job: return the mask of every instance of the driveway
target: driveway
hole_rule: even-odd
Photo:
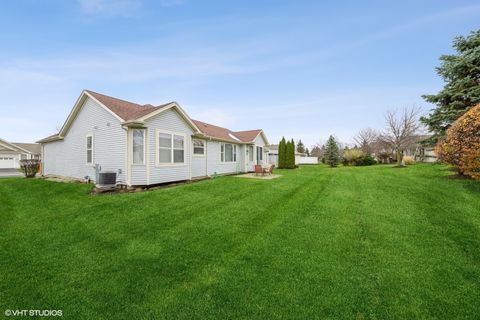
[[[17,169],[0,169],[0,178],[11,177],[21,177],[22,175],[22,173],[18,172]]]

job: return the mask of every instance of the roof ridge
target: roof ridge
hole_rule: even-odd
[[[262,129],[250,129],[252,130],[247,130],[235,131],[236,133],[249,132],[258,131],[262,131]]]
[[[124,102],[131,104],[137,105],[137,106],[141,107],[145,106],[138,103],[122,99],[111,96],[104,94],[96,92],[91,90],[85,89],[85,91],[91,94],[93,93],[94,94],[102,96],[108,98]]]
[[[228,130],[228,131],[233,133],[235,132],[225,127],[223,127],[209,123],[202,121],[194,119],[192,119],[192,121],[199,122],[200,122],[207,125],[214,127],[216,127],[222,129]]]

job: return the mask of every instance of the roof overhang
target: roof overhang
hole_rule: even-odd
[[[47,137],[43,139],[36,141],[36,143],[46,143],[56,141],[62,140],[65,138],[63,137],[62,137],[57,134],[57,135]]]
[[[122,127],[127,128],[145,128],[145,122],[143,121],[134,120],[130,120],[121,123]]]
[[[58,134],[37,141],[37,143],[44,143],[61,140],[65,137],[74,121],[84,104],[87,98],[89,98],[96,102],[99,105],[118,120],[121,122],[125,121],[117,115],[108,108],[102,103],[99,101],[92,95],[85,90],[83,90],[74,105],[62,127],[58,133]]]
[[[225,139],[220,138],[207,135],[204,134],[200,132],[201,133],[196,133],[193,135],[195,138],[199,138],[214,141],[224,142],[228,143],[241,144],[247,144],[247,143],[240,141],[231,140]]]
[[[22,152],[30,154],[32,154],[32,152],[14,144],[6,141],[2,139],[0,139],[0,146],[2,146],[4,148],[14,152]]]
[[[67,134],[73,122],[83,106],[87,98],[89,98],[96,102],[99,105],[118,120],[121,122],[125,121],[108,108],[102,103],[98,100],[95,97],[85,90],[83,90],[76,102],[65,122],[58,134],[58,136],[63,137]]]
[[[260,129],[260,131],[255,137],[252,141],[248,142],[249,143],[254,143],[256,139],[260,134],[265,142],[265,145],[269,145],[268,139],[267,138],[263,130],[264,129]]]

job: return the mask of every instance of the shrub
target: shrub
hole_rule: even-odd
[[[343,157],[343,161],[342,161],[344,165],[351,165],[355,166],[357,165],[361,165],[363,154],[363,152],[359,149],[348,149],[344,151]]]
[[[40,161],[36,159],[29,159],[25,160],[20,160],[20,169],[24,174],[26,178],[30,178],[35,177],[40,167]]]
[[[415,164],[415,161],[413,157],[411,156],[404,156],[402,160],[405,165],[411,165]]]
[[[278,151],[278,167],[281,168],[285,168],[286,166],[286,154],[287,156],[286,149],[286,142],[284,137],[283,137],[279,144]]]
[[[367,166],[376,164],[378,162],[371,156],[373,155],[368,154],[364,154],[361,159],[361,165],[363,166]]]
[[[447,135],[445,139],[437,144],[436,151],[441,161],[455,166],[459,174],[463,175],[467,175],[473,178],[480,179],[480,104],[472,108],[457,120],[453,124],[447,131]]]
[[[380,152],[376,154],[376,156],[379,162],[384,163],[390,163],[392,160],[392,154],[388,152]]]

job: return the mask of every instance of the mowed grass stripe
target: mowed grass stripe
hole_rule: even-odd
[[[90,186],[49,182],[40,180],[6,179],[0,181],[0,202],[7,210],[0,213],[2,232],[0,236],[0,307],[13,309],[22,307],[61,308],[69,318],[122,319],[169,319],[340,318],[474,318],[480,311],[475,301],[480,298],[479,235],[480,190],[478,182],[448,179],[446,167],[438,165],[418,165],[403,169],[394,169],[388,166],[331,169],[323,166],[307,166],[292,171],[277,170],[284,176],[269,182],[226,177],[151,192],[106,196],[90,196]]]

